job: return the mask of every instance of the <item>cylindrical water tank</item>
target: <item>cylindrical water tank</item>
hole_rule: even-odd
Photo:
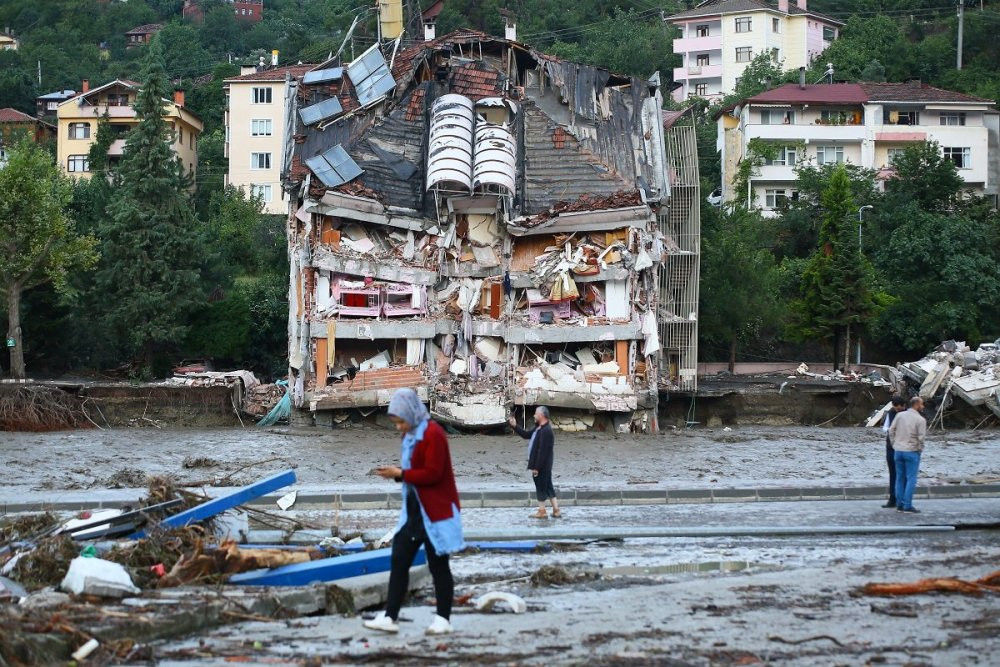
[[[427,190],[436,185],[472,191],[474,113],[472,100],[458,94],[446,94],[435,100],[432,108],[427,161]]]
[[[516,158],[516,146],[513,136],[506,126],[481,122],[476,126],[473,177],[473,188],[478,189],[493,185],[502,188],[509,194],[513,194],[515,190]]]

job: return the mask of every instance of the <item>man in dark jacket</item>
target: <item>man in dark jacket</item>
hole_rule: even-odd
[[[885,413],[882,430],[885,435],[886,453],[886,457],[889,474],[889,496],[888,501],[881,507],[886,508],[894,508],[898,505],[895,491],[896,479],[896,470],[894,456],[895,454],[889,434],[889,430],[893,420],[898,414],[906,409],[906,401],[901,395],[894,395],[891,400],[891,406]]]
[[[536,427],[530,431],[519,427],[513,417],[508,420],[515,432],[523,438],[529,440],[528,450],[528,469],[532,472],[539,507],[537,513],[530,515],[534,518],[548,518],[545,504],[546,500],[550,501],[553,509],[552,517],[557,518],[562,516],[558,504],[552,481],[552,469],[554,458],[554,437],[548,410],[545,406],[539,406],[534,413]]]

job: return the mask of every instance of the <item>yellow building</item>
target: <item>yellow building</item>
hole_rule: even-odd
[[[98,124],[106,113],[117,136],[108,151],[111,165],[122,157],[127,132],[138,123],[134,104],[140,85],[133,81],[117,80],[91,90],[84,79],[82,93],[59,104],[57,111],[57,156],[63,170],[73,178],[89,178],[91,174],[88,156],[91,146],[96,139]],[[203,123],[197,116],[185,107],[183,91],[176,91],[173,100],[164,99],[164,118],[173,132],[172,148],[181,160],[186,172],[194,176],[197,168],[198,137],[203,129]]]
[[[0,33],[0,50],[18,50],[20,43],[18,39],[8,32]]]

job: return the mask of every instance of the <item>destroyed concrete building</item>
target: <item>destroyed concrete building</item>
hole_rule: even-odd
[[[645,81],[555,59],[515,41],[464,30],[400,50],[398,41],[373,47],[347,65],[333,60],[290,82],[283,181],[289,196],[288,238],[290,263],[289,378],[295,407],[313,423],[340,423],[355,409],[366,415],[387,404],[394,388],[414,387],[440,421],[468,427],[499,426],[516,406],[550,405],[557,426],[578,429],[612,424],[618,430],[654,430],[660,388],[695,389],[699,253],[697,153],[693,125],[677,113],[665,119],[658,74]]]

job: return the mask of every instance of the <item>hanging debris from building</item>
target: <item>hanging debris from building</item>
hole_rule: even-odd
[[[465,30],[397,51],[396,44],[371,49],[350,64],[324,63],[289,86],[288,137],[284,185],[291,201],[288,228],[290,268],[289,366],[294,406],[337,424],[351,408],[367,414],[387,404],[394,389],[413,386],[438,420],[469,428],[503,425],[512,407],[544,404],[565,411],[611,413],[617,430],[655,430],[658,393],[662,386],[693,389],[697,314],[697,218],[691,235],[688,210],[671,212],[671,183],[698,188],[696,152],[668,160],[670,124],[664,124],[658,75],[646,81],[562,61],[515,42]],[[663,329],[665,316],[684,329]],[[683,206],[698,208],[698,190]],[[590,426],[593,417],[566,423]],[[686,134],[672,143],[686,147]],[[337,68],[337,77],[319,74]]]

